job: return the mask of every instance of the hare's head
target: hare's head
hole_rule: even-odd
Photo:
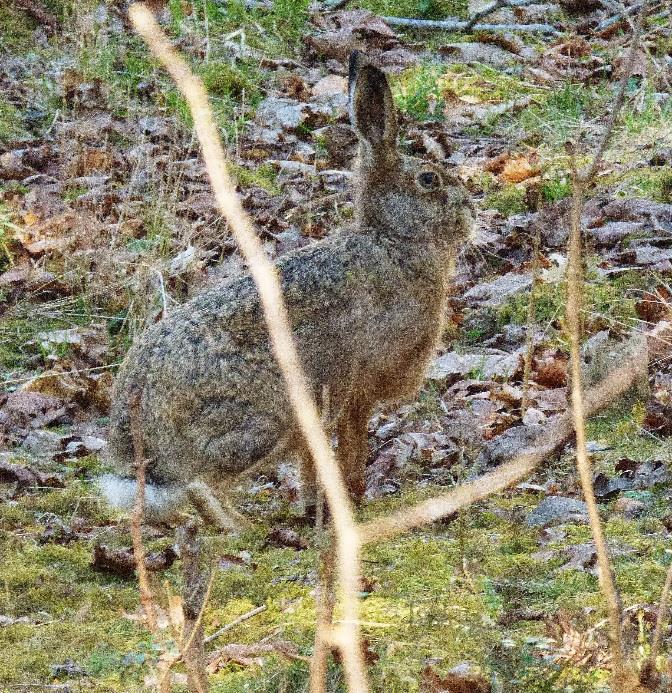
[[[473,206],[467,191],[458,178],[436,163],[400,154],[397,147],[397,120],[391,91],[384,73],[368,62],[362,53],[354,52],[350,59],[350,101],[351,121],[360,141],[359,154],[356,166],[356,198],[357,220],[361,228],[393,237],[435,244],[440,248],[451,249],[467,240],[473,225]]]

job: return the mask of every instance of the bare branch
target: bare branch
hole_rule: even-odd
[[[561,32],[555,27],[549,24],[538,23],[532,24],[476,24],[469,26],[469,21],[457,20],[429,20],[394,17],[381,17],[389,26],[396,26],[420,29],[428,29],[458,32],[471,31],[488,31],[492,32],[505,31],[559,35]]]
[[[518,7],[533,4],[534,0],[495,0],[495,1],[476,12],[467,20],[466,32],[471,31],[478,22],[485,17],[501,9],[511,7]]]
[[[369,689],[360,644],[357,593],[359,581],[360,536],[353,518],[351,503],[329,440],[325,433],[294,343],[276,269],[267,258],[249,217],[244,211],[226,167],[224,153],[204,86],[174,49],[146,6],[137,2],[130,7],[129,14],[136,29],[147,43],[155,57],[163,63],[189,104],[206,166],[221,213],[228,221],[257,287],[275,357],[282,373],[290,402],[316,466],[318,480],[324,491],[332,515],[336,538],[337,563],[342,594],[343,616],[342,637],[340,643],[347,682],[350,690],[364,693]]]
[[[586,170],[578,174],[578,178],[584,186],[589,185],[596,174],[613,135],[614,127],[624,103],[627,88],[639,47],[645,12],[640,12],[634,25],[630,49],[626,58],[622,76],[618,85],[613,105],[610,110],[609,117],[604,129],[602,138],[592,162]]]
[[[205,638],[203,643],[208,644],[235,627],[241,623],[267,610],[267,605],[262,605],[243,614]]]

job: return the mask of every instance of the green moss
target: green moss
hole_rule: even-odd
[[[27,133],[23,126],[23,122],[19,111],[0,94],[0,143],[8,143],[14,140],[26,137]],[[0,17],[0,23],[3,21]]]
[[[625,332],[638,321],[635,306],[640,290],[648,285],[650,279],[640,273],[626,273],[614,279],[603,278],[589,271],[584,290],[584,300],[586,319],[585,325],[588,335],[608,327]],[[535,291],[535,319],[542,324],[548,324],[562,318],[565,310],[566,290],[564,282],[548,282],[539,284]],[[529,293],[514,295],[499,309],[500,324],[526,324],[529,298]]]
[[[0,8],[0,53],[4,50],[17,53],[29,50],[34,46],[34,38],[33,33],[36,28],[36,22],[32,19],[24,12],[15,6],[11,1],[7,2],[3,2]],[[0,118],[3,117],[0,110]]]
[[[277,181],[277,172],[273,166],[269,164],[262,164],[250,169],[229,161],[229,168],[235,178],[242,187],[258,187],[273,195],[279,194],[280,190]]]
[[[500,189],[487,194],[483,201],[484,208],[489,209],[494,209],[506,217],[526,211],[527,207],[525,199],[526,195],[525,188],[514,185],[508,185]]]
[[[347,5],[352,8],[356,7],[370,10],[376,14],[386,16],[416,17],[417,18],[438,19],[450,17],[466,17],[468,13],[468,3],[463,0],[354,0]]]

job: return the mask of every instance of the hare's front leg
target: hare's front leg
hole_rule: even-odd
[[[372,407],[368,402],[354,401],[345,408],[339,419],[337,426],[338,449],[337,453],[340,467],[347,487],[353,502],[359,504],[363,498],[365,491],[365,470],[368,453],[367,430]]]

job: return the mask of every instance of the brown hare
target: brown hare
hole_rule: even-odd
[[[375,405],[411,395],[418,389],[440,333],[450,265],[459,247],[467,241],[472,225],[472,204],[463,185],[440,166],[400,154],[397,148],[397,120],[390,89],[384,74],[357,52],[350,60],[350,119],[360,141],[355,177],[356,218],[352,227],[276,260],[295,340],[314,396],[319,403],[325,385],[329,393],[329,429],[336,434],[338,460],[354,501],[362,499],[367,448],[367,423]],[[110,452],[122,476],[107,475],[100,481],[106,495],[115,504],[129,506],[134,492],[129,402],[134,392],[139,393],[139,417],[147,465],[147,512],[154,518],[166,516],[189,498],[207,519],[218,520],[219,509],[206,484],[225,487],[237,474],[259,464],[290,455],[300,460],[306,496],[310,499],[315,489],[314,473],[273,356],[255,285],[248,275],[204,291],[144,333],[129,351],[116,381],[111,418]],[[219,519],[220,524],[231,526],[236,523]]]

